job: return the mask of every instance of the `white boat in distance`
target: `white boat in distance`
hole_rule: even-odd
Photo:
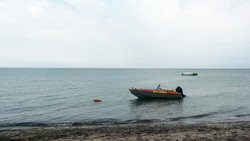
[[[198,73],[190,72],[185,72],[181,74],[184,76],[198,76]]]

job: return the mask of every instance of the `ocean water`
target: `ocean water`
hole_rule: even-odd
[[[233,121],[250,121],[250,69],[197,69],[193,70],[177,69],[9,69],[5,69],[0,69],[0,128],[26,127],[35,126],[69,126],[89,124],[108,124],[123,123],[146,122],[155,122],[160,121],[177,123],[181,122],[186,123]],[[187,97],[181,100],[142,100],[138,99],[127,90],[132,87],[141,88],[154,88],[159,84],[166,89],[174,89],[180,85]],[[181,72],[197,72],[199,76],[182,76]],[[92,101],[97,98],[102,99],[102,102],[96,103]]]

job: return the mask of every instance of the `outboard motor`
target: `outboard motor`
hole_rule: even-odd
[[[179,85],[176,89],[176,93],[177,92],[181,93],[183,97],[187,96],[183,94],[183,91],[181,87]]]

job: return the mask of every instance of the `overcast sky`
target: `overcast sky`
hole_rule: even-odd
[[[177,68],[250,68],[250,0],[0,0],[0,67],[53,67],[110,68]]]

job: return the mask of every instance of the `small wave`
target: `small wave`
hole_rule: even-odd
[[[172,118],[171,117],[170,121],[177,121],[185,119],[197,119],[206,117],[214,115],[217,115],[229,113],[236,111],[239,111],[237,110],[242,109],[242,107],[240,107],[235,109],[229,110],[220,110],[213,112],[201,114],[189,116],[180,117]],[[250,116],[250,114],[243,114],[241,115],[236,115],[236,117]]]
[[[250,114],[241,114],[237,115],[234,116],[238,117],[245,117],[250,116]]]
[[[210,113],[202,114],[190,116],[182,117],[170,118],[170,121],[177,121],[185,119],[197,119],[207,117],[215,114],[215,112]]]
[[[150,123],[155,122],[159,122],[162,120],[156,119],[133,119],[135,120],[130,120],[124,121],[125,125],[127,123]]]
[[[13,123],[0,124],[0,128],[17,128],[34,127],[66,127],[75,126],[92,125],[106,125],[123,124],[141,123],[147,123],[158,122],[161,120],[155,119],[136,119],[121,121],[123,120],[111,119],[100,119],[96,120],[89,120],[78,122],[68,122],[62,123],[64,122],[58,123],[49,123],[31,122]]]
[[[113,119],[97,119],[95,120],[88,120],[77,122],[73,122],[72,125],[73,126],[88,125],[97,125],[112,124],[119,123],[120,121],[121,120]]]
[[[51,125],[44,123],[30,122],[24,122],[22,123],[11,123],[1,124],[0,127],[46,127]]]
[[[97,120],[80,122],[76,122],[72,123],[72,126],[90,125],[100,125],[115,124],[124,124],[139,123],[147,123],[158,122],[161,120],[155,119],[134,119],[122,121],[123,120],[111,119],[100,119],[102,120]]]
[[[0,124],[0,128],[10,128],[21,127],[19,128],[24,127],[54,127],[63,126],[61,127],[65,126],[65,127],[73,125],[70,123],[48,123],[32,122],[24,122],[22,123],[12,123]]]

